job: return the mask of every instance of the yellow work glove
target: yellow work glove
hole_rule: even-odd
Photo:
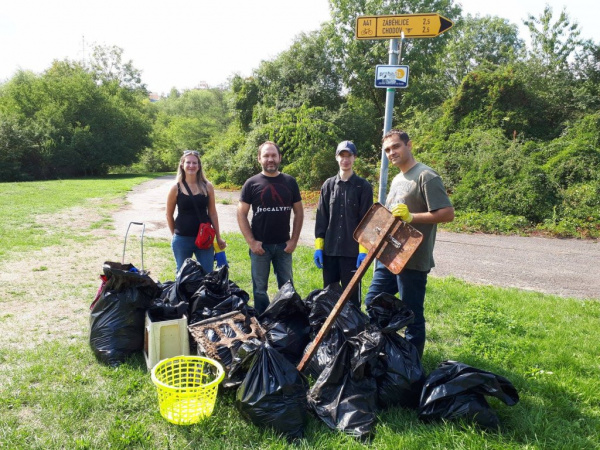
[[[394,205],[391,210],[393,216],[395,217],[399,217],[400,218],[407,223],[409,223],[413,220],[413,216],[412,215],[409,211],[407,205],[402,203],[401,203]]]
[[[324,238],[316,238],[315,241],[315,249],[318,250],[323,250],[324,248]]]

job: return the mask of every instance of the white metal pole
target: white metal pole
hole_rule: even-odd
[[[378,199],[380,203],[385,204],[388,176],[388,160],[382,147],[381,154],[381,162]],[[394,99],[395,93],[395,88],[386,88],[386,104],[383,135],[392,128]],[[396,65],[398,62],[398,39],[391,39],[389,47],[389,65]]]

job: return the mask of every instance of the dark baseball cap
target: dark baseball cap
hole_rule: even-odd
[[[355,156],[357,155],[357,151],[356,147],[353,142],[349,141],[350,140],[346,140],[339,143],[336,150],[336,156],[337,156],[343,151],[347,151],[351,153]]]

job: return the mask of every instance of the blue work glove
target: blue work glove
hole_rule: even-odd
[[[316,238],[315,241],[315,250],[313,259],[317,268],[322,269],[323,267],[323,257],[324,239],[322,238]]]
[[[367,255],[366,253],[359,253],[357,257],[356,268],[360,267],[360,266]]]
[[[219,268],[228,264],[226,256],[225,251],[220,251],[222,252],[216,253],[214,258],[216,262],[217,268]]]
[[[317,268],[322,269],[323,265],[323,252],[321,249],[317,249],[314,253],[314,261]]]
[[[220,248],[216,238],[213,243],[214,250],[215,252],[214,259],[216,262],[217,268],[219,268],[228,265],[226,255],[224,250]]]

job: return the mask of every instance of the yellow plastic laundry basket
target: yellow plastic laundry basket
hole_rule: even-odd
[[[224,379],[225,373],[221,364],[213,359],[197,356],[176,356],[162,361],[155,365],[151,373],[152,380],[157,388],[160,413],[169,422],[181,425],[188,425],[196,423],[212,414],[214,407],[219,383]]]

